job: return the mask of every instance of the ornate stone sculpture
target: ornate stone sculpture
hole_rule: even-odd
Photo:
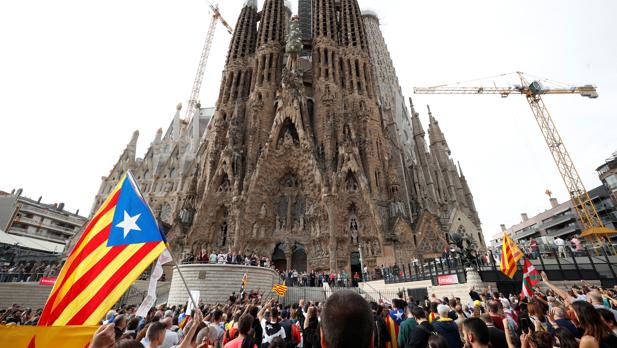
[[[458,232],[454,232],[450,238],[452,248],[453,247],[455,256],[462,260],[466,268],[467,267],[471,267],[476,263],[477,259],[477,247],[474,241],[464,234]]]

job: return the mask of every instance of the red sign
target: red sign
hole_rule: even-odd
[[[49,285],[53,286],[56,280],[55,276],[54,278],[42,278],[39,280],[39,284],[42,285]]]
[[[442,275],[437,277],[438,283],[440,285],[447,285],[458,284],[458,277],[456,274],[452,274],[450,275]]]

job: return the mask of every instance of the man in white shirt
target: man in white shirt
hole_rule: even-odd
[[[559,237],[558,237],[554,239],[554,243],[557,248],[559,257],[566,257],[565,248],[565,241]]]
[[[164,341],[163,342],[159,347],[160,348],[170,348],[175,345],[179,344],[179,337],[177,333],[172,331],[171,329],[172,325],[172,318],[168,317],[160,321],[166,326]]]
[[[279,318],[279,312],[277,307],[272,308],[273,300],[271,300],[268,304],[263,307],[257,315],[261,325],[263,331],[262,348],[268,348],[273,339],[280,336],[283,340],[287,337],[284,328],[280,325]],[[268,313],[270,314],[269,318],[268,318]]]

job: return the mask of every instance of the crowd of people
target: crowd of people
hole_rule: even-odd
[[[54,262],[32,261],[24,261],[20,262],[8,263],[0,265],[0,282],[30,282],[37,281],[42,278],[55,277],[60,270],[60,265]]]
[[[360,273],[356,271],[351,274],[344,270],[337,272],[317,272],[313,271],[309,272],[299,272],[296,270],[289,270],[281,273],[281,278],[286,281],[286,285],[302,287],[322,287],[326,284],[331,287],[355,287],[362,279]]]
[[[210,253],[203,251],[196,255],[192,252],[188,254],[183,258],[182,263],[193,263],[216,264],[231,264],[272,268],[273,264],[269,258],[264,256],[259,256],[255,253],[249,254],[245,254],[233,252],[226,252],[222,250],[218,251],[214,250]]]
[[[186,306],[159,306],[150,310],[144,318],[135,315],[136,306],[124,306],[109,312],[92,339],[91,348],[115,347],[160,348],[237,348],[242,347],[265,348],[361,347],[384,348],[502,348],[613,348],[617,346],[617,288],[607,289],[585,283],[565,289],[555,286],[542,274],[545,291],[538,290],[531,298],[521,298],[512,294],[506,295],[489,287],[481,291],[474,288],[470,289],[468,298],[439,298],[433,294],[422,299],[415,299],[402,293],[390,301],[368,301],[356,292],[347,290],[336,291],[323,303],[300,300],[290,305],[284,305],[271,298],[268,294],[248,293],[239,297],[231,296],[226,304],[200,304],[187,315]],[[14,306],[0,313],[0,323],[12,325],[36,325],[40,312]]]

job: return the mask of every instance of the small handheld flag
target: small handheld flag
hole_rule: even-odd
[[[510,278],[514,278],[513,277],[517,270],[517,266],[516,264],[524,255],[515,242],[511,239],[507,233],[504,233],[502,246],[502,250],[500,266],[500,271]]]
[[[241,299],[242,298],[246,290],[247,283],[248,279],[248,274],[245,272],[242,278],[242,282],[240,292]]]
[[[286,293],[288,289],[288,287],[283,283],[284,284],[279,284],[274,286],[271,290],[279,296],[284,296]]]
[[[122,178],[89,222],[61,270],[41,315],[38,325],[43,326],[96,325],[110,308],[114,305],[139,276],[166,248],[165,240],[151,211],[141,194],[129,171]]]

